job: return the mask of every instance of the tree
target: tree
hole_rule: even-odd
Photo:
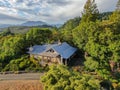
[[[19,35],[15,35],[13,36],[5,36],[1,39],[0,40],[0,61],[2,64],[2,68],[4,68],[6,64],[8,64],[11,60],[19,57],[23,54],[27,52],[25,51],[26,47],[26,41],[24,37],[24,34],[23,36]]]
[[[7,29],[0,33],[0,36],[4,36],[13,35],[13,34],[8,27]]]
[[[116,10],[119,11],[120,11],[120,0],[118,0],[116,7],[117,7]]]
[[[111,12],[102,12],[104,13],[100,13],[99,18],[99,20],[102,20],[100,21],[105,20],[109,20],[109,16],[113,13]]]
[[[108,45],[110,46],[108,46],[110,53],[111,51],[111,56],[109,62],[114,62],[112,63],[114,64],[110,63],[111,69],[113,71],[116,64],[118,69],[119,69],[119,65],[120,59],[119,54],[120,56],[120,51],[119,46],[120,48],[120,41],[119,43],[120,39],[120,28],[119,30],[120,26],[120,0],[118,0],[116,7],[116,9],[113,13],[109,18],[110,19],[106,22],[107,24],[108,25],[103,24],[106,25],[102,27],[109,28],[111,33],[113,34],[111,36],[109,33],[110,38],[109,36],[109,41]]]
[[[84,63],[87,70],[94,71],[97,69],[98,69],[99,65],[99,64],[96,60],[95,61],[93,57],[87,57],[85,62]]]
[[[37,64],[33,63],[34,62],[30,60],[28,55],[24,55],[19,58],[13,59],[1,70],[4,71],[16,71],[20,70],[29,71],[42,71],[43,69],[43,68],[38,62]]]
[[[68,20],[68,21],[64,23],[62,27],[59,28],[60,34],[61,34],[61,38],[59,38],[63,41],[67,41],[67,42],[72,44],[73,43],[72,40],[73,38],[72,33],[72,29],[73,29],[79,25],[81,18],[80,17],[76,17],[76,18]]]
[[[110,20],[111,24],[115,29],[120,28],[120,0],[118,0],[117,4],[116,5],[116,9],[110,17]],[[115,28],[116,27],[118,28]]]
[[[31,30],[27,32],[26,36],[26,40],[27,40],[29,47],[30,45],[41,44],[48,43],[51,38],[52,32],[47,28],[32,28]]]
[[[53,28],[52,31],[52,38],[53,42],[58,40],[61,39],[60,30],[59,32],[58,28]]]
[[[51,66],[49,71],[41,78],[41,80],[44,84],[44,89],[47,90],[98,90],[100,88],[99,84],[99,80],[95,79],[93,76],[87,75],[83,75],[68,68],[68,67],[60,65],[56,65],[58,66]]]
[[[93,21],[93,22],[97,20],[99,16],[99,12],[97,8],[97,5],[95,4],[95,0],[87,0],[86,4],[84,5],[84,9],[82,13],[82,22],[86,22]]]
[[[92,40],[97,41],[98,39],[97,38],[99,34],[100,30],[99,23],[89,22],[82,22],[79,26],[72,30],[73,37],[73,41],[75,45],[78,45],[76,46],[80,48],[80,49],[85,51],[85,47],[88,41],[92,39]]]
[[[119,57],[120,53],[119,45],[120,37],[120,29],[119,31],[120,25],[120,12],[117,10],[111,15],[110,16],[107,20],[100,21],[92,20],[91,17],[92,16],[96,14],[92,14],[92,11],[90,5],[92,5],[94,1],[88,0],[84,8],[85,15],[83,12],[82,20],[79,26],[72,30],[73,34],[73,41],[76,46],[80,49],[85,52],[87,52],[87,55],[91,57],[92,59],[93,57],[98,64],[99,62],[99,68],[108,70],[109,72],[110,70],[110,63],[109,63],[111,60],[115,62],[117,62],[118,67],[119,65],[119,61],[120,61]],[[84,63],[90,64],[87,61]],[[92,60],[91,62],[93,62]],[[90,66],[89,68],[91,68]]]

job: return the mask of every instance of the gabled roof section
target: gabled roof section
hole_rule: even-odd
[[[31,52],[30,49],[28,53],[33,54],[37,54],[41,53],[46,50],[46,46],[44,45],[34,45],[34,46],[29,48],[29,49],[32,48]]]
[[[58,45],[59,44],[46,44],[44,45],[35,45],[32,47],[29,47],[29,51],[28,53],[35,54],[39,54],[47,51]],[[32,48],[32,50],[30,50],[30,48]]]
[[[47,47],[46,48],[45,52],[46,51],[47,51],[51,49],[54,49],[52,48],[58,46],[58,44],[47,44],[43,46]]]
[[[57,46],[53,47],[54,50],[61,55],[62,58],[67,59],[74,54],[77,50],[77,48],[75,48],[69,45],[69,44],[65,42]]]
[[[46,45],[36,45],[32,47],[32,51],[27,52],[31,54],[39,54],[39,55],[43,55],[43,53],[47,52],[48,50],[52,49],[58,53],[57,55],[60,55],[62,58],[67,59],[71,56],[77,51],[77,48],[75,48],[71,46],[67,43],[65,42],[60,44],[46,44]],[[45,54],[44,55],[45,55]]]

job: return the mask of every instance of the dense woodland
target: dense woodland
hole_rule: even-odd
[[[74,46],[77,47],[79,52],[77,54],[81,57],[84,64],[81,68],[77,69],[71,69],[71,65],[70,67],[58,65],[59,66],[53,66],[49,67],[49,71],[46,74],[41,80],[44,84],[45,88],[45,90],[99,90],[101,84],[104,88],[108,88],[107,90],[120,90],[120,0],[118,2],[116,6],[116,10],[112,12],[100,13],[95,2],[95,0],[87,0],[86,4],[84,5],[84,9],[81,17],[77,17],[73,19],[71,19],[64,23],[64,25],[59,28],[54,27],[44,28],[31,28],[27,32],[21,33],[15,33],[10,31],[13,31],[8,28],[2,32],[0,34],[0,70],[1,72],[8,71],[17,71],[22,70],[31,71],[31,70],[35,71],[39,71],[48,70],[48,68],[43,67],[37,63],[39,62],[33,58],[29,58],[29,56],[27,53],[28,49],[26,49],[32,45],[40,44],[51,43],[52,43],[58,40],[65,41]]]

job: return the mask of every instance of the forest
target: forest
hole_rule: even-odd
[[[120,0],[118,0],[115,11],[111,12],[100,13],[95,2],[95,0],[87,0],[86,5],[85,3],[83,11],[81,17],[76,17],[65,22],[61,27],[57,28],[57,27],[29,28],[30,30],[27,31],[23,33],[16,33],[12,32],[12,30],[8,28],[2,32],[0,32],[0,70],[1,72],[8,71],[18,71],[22,70],[29,71],[34,70],[32,71],[37,71],[41,72],[46,71],[45,75],[41,78],[41,82],[43,82],[44,88],[46,90],[106,90],[120,90]],[[72,66],[56,65],[55,65],[48,67],[43,67],[37,63],[39,62],[34,59],[35,58],[30,58],[28,54],[27,53],[28,49],[27,48],[33,45],[40,45],[46,43],[52,43],[60,39],[63,43],[65,41],[67,42],[71,45],[77,47],[79,51],[78,55],[82,56],[83,66],[79,65],[81,67],[78,69],[72,68]]]

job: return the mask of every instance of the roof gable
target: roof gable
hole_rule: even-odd
[[[65,42],[63,43],[62,44],[55,47],[53,49],[61,55],[61,57],[65,58],[66,59],[67,59],[76,52],[77,49],[69,45],[69,44]]]
[[[36,45],[32,47],[33,49],[30,53],[30,51],[27,53],[36,54],[41,54],[41,56],[43,52],[44,53],[51,49],[52,49],[58,53],[62,58],[67,59],[76,52],[77,49],[69,45],[68,43],[64,42],[65,43],[57,44],[52,44],[40,45]]]
[[[41,53],[46,50],[46,46],[44,45],[35,45],[32,47],[32,51],[30,51],[27,53],[37,54]],[[31,48],[31,47],[30,46],[30,48]]]

